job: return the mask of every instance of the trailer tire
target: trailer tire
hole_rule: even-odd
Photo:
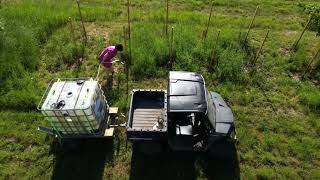
[[[83,145],[84,141],[85,140],[79,139],[70,139],[66,140],[62,140],[59,142],[57,142],[57,150],[64,152],[69,152],[76,151]]]

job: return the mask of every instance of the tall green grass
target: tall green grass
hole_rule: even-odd
[[[48,41],[43,48],[43,53],[46,55],[42,59],[46,66],[46,69],[51,72],[57,72],[61,70],[61,69],[76,68],[79,63],[80,59],[84,54],[85,48],[80,40],[81,38],[81,33],[78,29],[74,29],[72,33],[70,27],[64,27],[66,28],[61,28],[54,33]]]
[[[33,112],[24,113],[10,112],[0,112],[0,165],[1,163],[0,174],[1,178],[8,179],[22,179],[43,178],[47,179],[51,174],[47,172],[51,170],[51,162],[53,157],[49,155],[50,147],[48,141],[52,141],[46,138],[45,134],[39,134],[36,130],[37,126],[41,124],[44,125],[44,122],[40,114]],[[28,173],[25,172],[25,169],[28,169]]]
[[[313,31],[317,32],[318,37],[320,34],[320,5],[318,4],[309,4],[299,3],[299,7],[301,7],[306,14],[310,15],[314,16],[313,17],[310,24],[308,28]]]
[[[199,72],[211,79],[216,79],[220,81],[231,81],[239,83],[246,81],[248,78],[247,73],[244,72],[243,67],[246,62],[246,54],[241,48],[238,37],[239,32],[225,29],[221,31],[221,34],[217,45],[215,49],[216,53],[217,66],[214,69],[213,73],[208,73],[212,57],[212,50],[216,43],[215,41],[217,34],[217,30],[211,30],[207,39],[203,41],[202,36],[203,26],[191,26],[180,24],[174,25],[173,44],[173,69],[180,71],[192,71]],[[133,27],[132,36],[132,65],[130,69],[134,78],[165,77],[167,72],[167,66],[169,58],[169,45],[171,37],[171,27],[169,31],[169,37],[166,36],[162,27],[156,24],[150,23],[135,23]],[[116,42],[122,41],[123,34],[118,33],[112,41]]]
[[[299,72],[303,72],[308,63],[308,59],[309,60],[306,52],[305,43],[304,45],[300,45],[298,50],[289,58],[288,63],[288,70],[295,73]]]
[[[49,9],[35,9],[34,7],[24,6],[20,7],[21,10],[12,5],[10,5],[3,7],[0,12],[2,25],[2,29],[0,32],[1,41],[0,42],[0,50],[1,54],[0,63],[0,75],[1,87],[0,85],[1,104],[3,104],[0,108],[1,110],[6,109],[31,110],[35,108],[36,103],[39,92],[37,88],[37,81],[32,80],[32,74],[37,68],[39,60],[39,53],[41,44],[54,29],[53,27],[58,28],[63,22],[62,17],[54,15],[52,11],[49,17],[50,11]],[[21,9],[27,9],[24,11]]]
[[[316,112],[320,110],[320,92],[318,88],[314,87],[304,87],[300,92],[300,94],[301,102],[307,106],[310,110]]]
[[[19,3],[10,1],[3,3],[0,12],[0,80],[1,84],[0,89],[0,96],[5,97],[0,101],[5,101],[6,105],[1,107],[0,109],[4,109],[11,108],[19,110],[25,109],[34,109],[36,99],[34,95],[37,94],[33,89],[37,89],[38,83],[34,81],[30,81],[30,78],[34,72],[38,70],[40,59],[45,59],[49,71],[54,72],[63,69],[67,69],[78,60],[82,53],[83,48],[79,40],[79,34],[76,34],[76,40],[71,39],[72,36],[67,29],[59,30],[52,40],[51,36],[59,29],[65,26],[68,22],[69,16],[73,19],[80,20],[76,3],[76,1],[66,1],[62,0],[52,1],[32,0],[30,1],[19,1]],[[118,2],[114,1],[108,4],[100,0],[96,0],[88,6],[89,1],[81,1],[81,8],[83,15],[85,21],[104,21],[114,19],[120,15],[122,11]],[[74,23],[75,29],[80,26],[78,23]],[[45,58],[38,55],[44,53]],[[45,49],[43,53],[39,51]]]

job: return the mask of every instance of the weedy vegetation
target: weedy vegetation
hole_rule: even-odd
[[[208,89],[219,93],[228,100],[235,114],[238,138],[237,153],[232,161],[217,159],[208,162],[203,155],[166,154],[160,157],[146,157],[143,162],[132,152],[130,143],[126,144],[124,131],[119,129],[113,142],[79,141],[77,148],[70,151],[59,148],[54,139],[36,130],[37,126],[47,124],[35,108],[51,78],[68,77],[96,77],[98,65],[97,56],[105,45],[124,42],[123,26],[127,27],[127,13],[126,0],[81,0],[80,5],[89,41],[84,45],[82,28],[76,1],[58,0],[20,0],[8,1],[1,1],[0,18],[0,179],[73,179],[77,178],[98,179],[231,179],[239,177],[243,179],[320,179],[320,92],[319,88],[320,74],[320,55],[316,56],[319,45],[320,21],[318,1],[296,2],[285,0],[262,1],[254,0],[214,0],[213,5],[213,14],[210,24],[207,38],[203,39],[203,32],[206,28],[212,1],[204,0],[171,0],[169,6],[168,36],[165,32],[166,1],[131,0],[131,56],[129,82],[130,89],[137,88],[165,89],[168,71],[169,47],[171,40],[171,27],[173,27],[172,70],[197,71],[205,77]],[[122,114],[126,114],[128,106],[125,69],[122,64],[117,64],[112,89],[105,92],[110,105],[119,107]],[[312,14],[312,19],[295,52],[291,49]],[[247,40],[243,41],[257,5],[260,7]],[[250,64],[257,53],[269,28],[270,32],[254,66]],[[124,52],[119,55],[120,60],[126,62],[128,55]],[[121,121],[125,123],[125,118],[120,117]],[[159,176],[159,171],[165,172]]]

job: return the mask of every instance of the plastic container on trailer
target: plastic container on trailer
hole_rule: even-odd
[[[105,97],[98,82],[92,79],[60,79],[51,82],[38,106],[38,108],[42,113],[44,117],[49,123],[58,135],[62,137],[68,135],[76,135],[95,134],[101,127],[106,118],[109,108]]]

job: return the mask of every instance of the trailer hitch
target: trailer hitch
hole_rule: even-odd
[[[123,123],[121,124],[113,124],[108,126],[112,128],[115,127],[126,127],[127,125],[127,123]]]
[[[38,126],[37,130],[40,131],[44,132],[52,136],[53,136],[57,135],[55,134],[53,129],[51,128],[46,127],[42,126]]]

